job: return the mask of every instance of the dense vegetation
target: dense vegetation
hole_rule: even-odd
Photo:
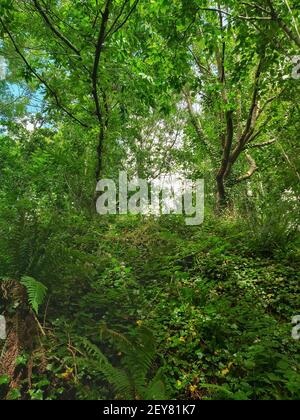
[[[300,398],[300,341],[292,338],[292,318],[300,314],[299,192],[300,8],[297,0],[260,0],[255,2],[196,0],[0,0],[0,312],[6,319],[6,339],[0,339],[0,399],[11,400],[169,399],[296,400]],[[99,215],[96,211],[96,183],[103,178],[117,180],[124,169],[132,177],[154,180],[167,174],[178,174],[192,180],[205,179],[205,217],[202,226],[187,226],[183,215]]]

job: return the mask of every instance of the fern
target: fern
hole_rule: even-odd
[[[28,296],[28,300],[30,305],[36,314],[38,314],[38,311],[40,306],[44,301],[47,291],[47,287],[33,278],[27,276],[23,276],[20,282],[20,283],[26,288]]]
[[[122,395],[125,399],[130,399],[133,392],[133,387],[129,377],[123,370],[114,367],[96,345],[95,345],[88,340],[84,338],[80,338],[80,342],[81,342],[86,352],[89,356],[94,368],[103,374],[106,380],[112,385],[114,389],[117,393]]]
[[[113,387],[116,393],[123,398],[128,399],[143,399],[147,400],[166,399],[164,383],[162,377],[161,370],[158,370],[154,377],[149,380],[149,372],[151,372],[156,354],[155,342],[152,332],[148,329],[144,327],[138,328],[135,336],[132,340],[121,334],[102,326],[101,328],[102,336],[105,336],[111,340],[116,348],[123,353],[122,367],[114,367],[111,363],[98,347],[85,338],[79,339],[85,350],[93,367],[97,369]]]
[[[165,400],[167,399],[165,387],[163,380],[162,370],[160,369],[159,369],[154,377],[150,382],[146,388],[144,394],[144,399],[147,400]]]

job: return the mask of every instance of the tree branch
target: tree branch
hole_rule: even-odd
[[[102,170],[103,158],[103,147],[105,132],[105,124],[102,113],[98,91],[98,72],[100,61],[101,55],[103,50],[106,30],[109,18],[110,11],[110,7],[112,3],[112,0],[107,0],[103,14],[96,47],[93,67],[92,76],[92,94],[94,99],[96,111],[96,115],[98,119],[100,129],[97,150],[97,156],[96,179],[98,182]]]
[[[224,38],[223,16],[220,9],[219,14],[220,29],[222,34],[222,50],[221,54],[218,48],[217,51],[217,58],[219,70],[219,79],[222,84],[225,84],[226,77],[225,72],[225,62],[226,44]]]
[[[276,141],[276,139],[275,139],[261,143],[257,144],[249,144],[245,147],[245,151],[246,149],[261,148],[266,147],[275,143]]]
[[[251,107],[250,108],[246,125],[245,129],[243,133],[240,141],[244,144],[248,140],[248,136],[251,129],[255,124],[257,117],[258,108],[258,104],[259,84],[263,66],[264,56],[260,58],[259,64],[256,71],[253,91]]]
[[[254,131],[255,126],[257,119],[258,104],[257,102],[259,91],[259,86],[260,78],[263,66],[264,58],[264,54],[260,59],[255,75],[255,79],[254,81],[252,99],[250,108],[245,128],[242,135],[238,140],[237,144],[231,154],[229,158],[229,163],[228,163],[225,175],[226,179],[230,175],[232,167],[244,149],[245,145],[249,142]]]
[[[119,18],[118,18],[107,33],[105,37],[107,37],[110,35],[112,35],[121,29],[127,22],[131,16],[132,14],[135,10],[139,2],[139,0],[136,0],[128,14],[124,20],[116,27],[113,26],[117,23],[117,22]]]
[[[111,2],[112,4],[112,0],[107,0],[101,24],[96,47],[93,67],[92,76],[92,83],[93,87],[92,91],[96,107],[96,114],[100,123],[102,123],[102,115],[99,97],[98,92],[98,71],[100,62],[101,54],[103,50],[104,43],[105,37],[105,33],[109,17]]]
[[[233,140],[234,131],[233,122],[233,111],[227,111],[226,114],[227,129],[227,133],[223,151],[221,166],[218,173],[216,178],[218,189],[218,205],[221,206],[225,199],[225,187],[224,182],[230,161],[230,156]]]
[[[58,107],[63,111],[72,119],[83,127],[88,128],[88,125],[87,125],[81,121],[76,117],[66,108],[62,105],[59,98],[57,94],[53,89],[42,77],[30,64],[24,55],[19,48],[11,33],[5,24],[2,18],[0,16],[0,21],[3,28],[9,37],[17,53],[21,58],[31,73],[45,86],[49,93],[53,96]]]
[[[200,73],[203,74],[203,72],[204,72],[210,76],[211,76],[211,72],[209,68],[207,68],[202,64],[201,63],[196,55],[193,51],[191,47],[188,46],[188,48],[193,57],[194,60],[198,68]]]
[[[249,6],[253,8],[257,9],[266,13],[268,13],[268,10],[261,6],[261,5],[245,2],[241,2],[242,5]]]
[[[275,95],[271,97],[267,100],[266,101],[262,107],[258,110],[258,113],[257,118],[259,118],[264,112],[268,105],[281,96],[286,89],[284,89],[277,95]]]
[[[207,141],[205,134],[203,131],[201,124],[199,120],[195,114],[193,108],[190,93],[187,89],[184,89],[183,92],[185,99],[186,99],[187,107],[190,117],[193,126],[197,134],[198,138],[203,144],[209,153],[211,158],[215,157],[214,156],[213,151],[212,153],[211,147]]]
[[[271,18],[273,20],[277,22],[279,26],[286,34],[290,40],[292,40],[300,49],[300,38],[298,34],[294,34],[294,33],[285,23],[281,17],[280,17],[275,9],[271,0],[267,0],[267,3],[270,8]]]
[[[63,43],[71,49],[75,54],[81,58],[81,54],[79,50],[54,26],[45,12],[37,0],[33,0],[33,2],[37,10],[43,18],[47,25],[51,30],[59,39],[63,41]]]
[[[235,183],[239,183],[251,178],[258,169],[258,168],[254,159],[248,154],[246,154],[246,158],[250,166],[250,167],[246,174],[240,177],[235,180]]]
[[[129,2],[131,0],[125,0],[121,8],[119,13],[116,18],[112,24],[110,29],[107,32],[106,36],[108,36],[114,28],[115,26],[118,22],[121,17],[126,6]]]
[[[264,17],[258,16],[258,17],[240,16],[242,15],[235,16],[230,13],[218,8],[204,8],[202,7],[197,10],[208,11],[217,12],[230,17],[234,19],[239,19],[251,21],[254,20],[258,21],[257,20],[269,21],[273,18],[269,17]]]

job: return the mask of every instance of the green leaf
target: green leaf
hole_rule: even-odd
[[[28,299],[31,306],[34,311],[37,315],[40,306],[44,301],[47,291],[47,287],[33,278],[25,276],[21,278],[21,284],[26,288],[28,295]]]
[[[2,375],[4,376],[0,376],[0,385],[4,385],[9,384],[10,380],[9,376],[7,375]]]

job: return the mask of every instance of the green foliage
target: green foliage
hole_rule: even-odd
[[[26,288],[28,295],[28,300],[31,307],[34,311],[37,315],[38,314],[39,308],[43,303],[47,293],[47,289],[43,284],[31,277],[25,276],[21,279],[20,283]]]
[[[297,240],[299,225],[299,218],[298,203],[295,202],[295,196],[291,202],[287,200],[279,203],[266,204],[263,210],[257,209],[257,212],[253,211],[248,220],[248,223],[251,224],[250,237],[250,247],[265,256],[272,255],[279,253],[287,254],[291,250],[290,247]]]
[[[108,329],[105,325],[101,329],[101,334],[110,339],[113,349],[116,349],[121,358],[121,367],[114,367],[109,360],[101,351],[101,350],[87,339],[81,339],[82,344],[87,354],[91,358],[90,362],[96,363],[96,369],[103,374],[108,383],[111,384],[116,394],[116,398],[123,399],[137,399],[152,400],[167,399],[161,371],[160,368],[150,379],[149,374],[153,369],[153,364],[157,356],[156,353],[155,341],[153,335],[149,329],[144,327],[139,327],[133,337],[128,338],[124,335]]]
[[[296,0],[247,2],[225,0],[217,7],[213,0],[189,0],[113,1],[105,23],[105,1],[46,1],[22,2],[2,0],[0,6],[0,57],[7,61],[8,68],[4,78],[0,75],[0,277],[8,280],[0,284],[0,311],[7,319],[8,334],[18,334],[22,351],[11,363],[17,370],[11,376],[0,373],[0,399],[56,400],[79,399],[173,399],[299,400],[300,376],[299,342],[291,339],[291,318],[300,312],[299,166],[299,116],[300,84],[291,58],[299,55],[299,7]],[[118,179],[120,170],[126,170],[131,178],[140,177],[154,180],[172,172],[193,179],[205,178],[205,220],[202,226],[187,227],[181,216],[171,215],[156,217],[125,215],[100,216],[95,214],[96,167],[101,162],[101,177]],[[227,154],[225,143],[232,151],[224,176],[225,200],[216,213],[216,177]],[[0,365],[15,349],[8,339],[0,345]],[[39,311],[47,295],[49,299],[43,321],[39,326]],[[23,305],[23,291],[14,286],[19,282],[26,288],[29,305]],[[32,330],[41,337],[27,337],[27,324],[34,323]]]

